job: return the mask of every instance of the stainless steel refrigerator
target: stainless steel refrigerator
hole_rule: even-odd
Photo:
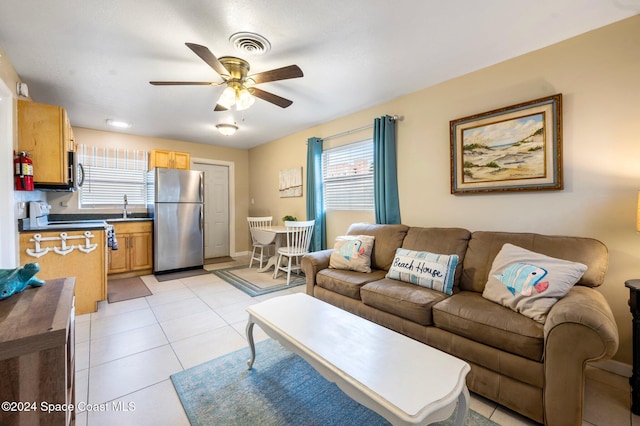
[[[204,265],[204,240],[203,236],[204,206],[204,173],[199,171],[169,169],[165,168],[156,168],[148,173],[148,211],[154,222],[154,273],[163,273],[171,271],[199,268]]]

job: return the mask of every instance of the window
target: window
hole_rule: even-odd
[[[103,148],[92,147],[84,145],[79,145],[79,161],[83,166],[85,174],[84,184],[79,191],[80,208],[98,208],[119,207],[123,205],[124,195],[127,195],[128,206],[146,206],[147,200],[146,176],[148,160],[147,152],[134,150]]]
[[[322,153],[324,200],[326,210],[349,210],[374,211],[373,151],[373,140],[364,141],[350,144],[326,150]]]

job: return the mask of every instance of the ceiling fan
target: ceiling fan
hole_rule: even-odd
[[[240,58],[228,56],[217,58],[207,47],[192,43],[185,43],[189,48],[212,68],[224,81],[220,83],[214,82],[187,82],[165,81],[149,81],[153,85],[163,86],[170,85],[209,85],[213,86],[227,84],[218,101],[214,111],[225,111],[235,105],[237,110],[243,110],[249,108],[254,102],[256,97],[281,107],[286,108],[291,105],[292,101],[253,86],[257,84],[295,78],[303,77],[303,72],[296,64],[252,75],[248,75],[250,67],[248,62]]]

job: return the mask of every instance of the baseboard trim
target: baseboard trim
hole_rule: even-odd
[[[610,359],[610,360],[592,362],[588,362],[591,366],[628,378],[632,376],[632,372],[633,370],[632,365]]]

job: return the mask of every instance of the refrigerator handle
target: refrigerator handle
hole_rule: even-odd
[[[203,232],[204,214],[204,206],[202,203],[200,206],[200,224],[199,222],[200,231]]]
[[[203,199],[204,193],[204,173],[201,172],[199,176],[199,187],[200,197],[200,201],[204,203],[204,197]]]

